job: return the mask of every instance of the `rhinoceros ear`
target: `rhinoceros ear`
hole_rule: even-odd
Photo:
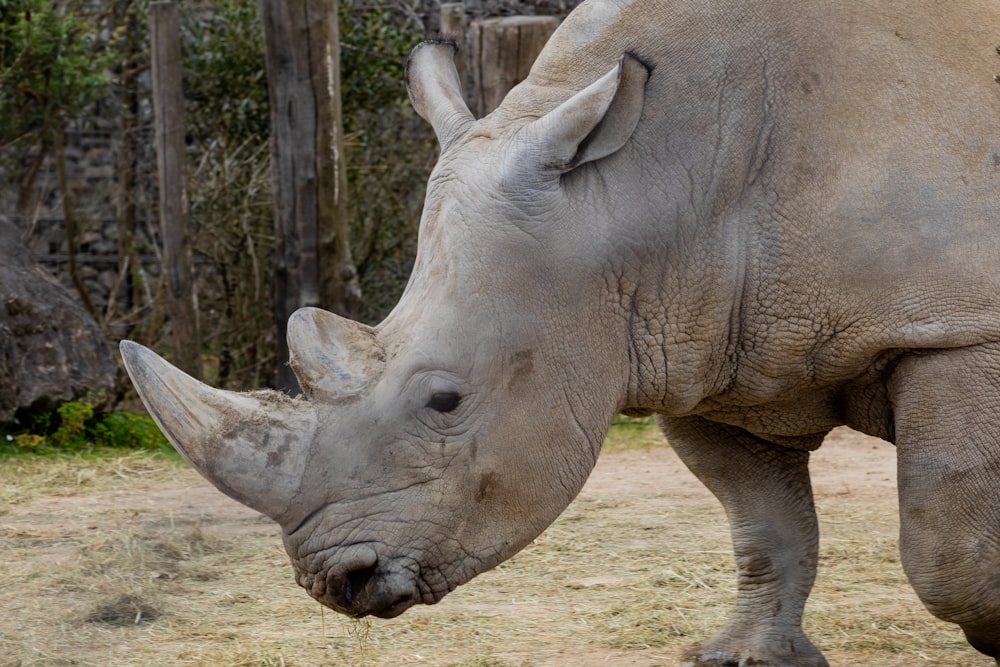
[[[620,59],[617,66],[599,79],[533,123],[528,129],[532,145],[541,146],[543,166],[564,173],[584,163],[600,159],[618,151],[628,141],[635,129],[641,116],[650,69],[632,54],[626,53]]]
[[[317,422],[314,410],[306,401],[297,401],[277,392],[236,393],[214,389],[185,374],[145,347],[129,341],[121,341],[120,349],[127,370],[146,407],[168,439],[185,459],[203,476],[224,494],[282,523],[296,511],[294,504],[307,460],[307,447],[313,440]]]
[[[311,397],[321,396],[333,400],[350,397],[361,393],[369,383],[381,374],[384,361],[384,351],[373,328],[317,308],[301,308],[290,316],[287,327],[287,337],[291,366],[305,394]]]
[[[463,98],[459,77],[454,61],[457,46],[452,41],[424,41],[412,50],[406,63],[405,78],[407,89],[411,102],[418,114],[432,126],[443,152],[475,119]]]

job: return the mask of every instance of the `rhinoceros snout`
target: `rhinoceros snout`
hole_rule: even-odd
[[[409,568],[394,567],[392,562],[380,561],[375,552],[366,546],[356,545],[345,550],[338,563],[319,575],[299,573],[298,581],[317,601],[338,612],[356,618],[372,615],[381,618],[393,618],[421,601],[415,576]]]
[[[397,616],[418,602],[415,583],[405,575],[397,573],[380,574],[376,568],[366,568],[347,573],[342,582],[335,590],[339,590],[339,604],[348,610],[349,615],[360,618],[369,615],[387,619]]]
[[[416,584],[408,574],[395,572],[380,572],[377,567],[369,567],[348,572],[342,575],[327,574],[326,595],[316,598],[322,603],[335,610],[355,618],[359,618],[370,615],[386,619],[396,617],[419,601]]]

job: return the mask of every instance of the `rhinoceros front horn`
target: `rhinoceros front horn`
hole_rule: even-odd
[[[294,520],[296,498],[317,424],[316,414],[309,402],[271,391],[239,393],[214,389],[179,370],[145,347],[129,341],[122,341],[120,347],[125,366],[140,396],[162,431],[184,458],[203,476],[225,494],[281,523]]]

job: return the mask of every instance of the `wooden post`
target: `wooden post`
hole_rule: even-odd
[[[356,271],[351,260],[346,213],[346,174],[343,154],[339,91],[339,52],[336,5],[320,0],[260,0],[260,14],[263,32],[271,118],[272,181],[274,186],[275,246],[274,313],[277,328],[278,362],[275,386],[295,394],[299,387],[288,365],[287,318],[300,307],[321,305],[348,315],[359,294]]]
[[[509,17],[479,19],[471,23],[468,36],[472,85],[471,108],[476,117],[482,117],[497,107],[511,88],[526,78],[535,59],[559,23],[558,17],[550,16],[513,16]]]
[[[192,250],[185,204],[184,162],[185,152],[184,109],[178,4],[172,2],[153,2],[150,7],[151,35],[151,60],[155,134],[159,188],[159,212],[162,232],[164,269],[167,275],[167,309],[170,319],[176,365],[195,377],[201,377],[200,336],[196,310],[192,270]]]

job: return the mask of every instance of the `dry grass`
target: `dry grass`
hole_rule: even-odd
[[[460,588],[437,606],[413,609],[394,621],[353,622],[323,610],[294,585],[276,526],[198,484],[194,475],[171,460],[124,457],[119,460],[21,461],[0,470],[6,513],[0,515],[0,666],[101,665],[385,666],[410,664],[452,667],[637,666],[673,665],[680,649],[712,633],[723,622],[733,598],[734,580],[727,527],[720,507],[680,467],[649,427],[640,424],[614,430],[629,436],[613,443],[584,493],[548,531],[515,558]],[[835,665],[984,667],[992,663],[968,648],[957,628],[933,620],[920,606],[906,584],[896,556],[894,500],[867,493],[819,494],[824,536],[820,579],[807,612],[807,631]]]
[[[96,454],[71,454],[49,457],[21,457],[5,459],[0,455],[0,517],[14,505],[31,501],[43,497],[74,495],[117,488],[128,488],[145,483],[151,484],[180,479],[185,472],[179,458],[150,452],[136,451],[121,453],[115,450],[104,450]]]

